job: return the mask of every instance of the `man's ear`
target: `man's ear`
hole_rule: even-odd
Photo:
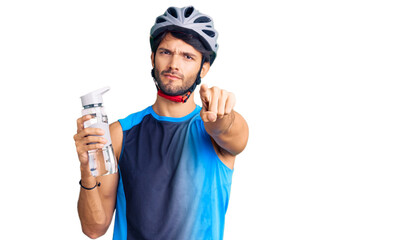
[[[154,67],[154,59],[155,55],[154,57],[155,53],[153,51],[151,54],[151,59],[152,67]]]
[[[208,72],[210,68],[210,64],[209,62],[205,62],[203,65],[202,70],[200,76],[202,78],[204,78]]]

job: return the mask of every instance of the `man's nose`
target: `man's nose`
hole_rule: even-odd
[[[169,67],[174,70],[179,70],[180,64],[180,60],[178,55],[177,54],[173,54],[170,60]]]

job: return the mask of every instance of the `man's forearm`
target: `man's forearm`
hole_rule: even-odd
[[[101,236],[105,233],[106,229],[107,221],[107,217],[101,199],[98,188],[98,186],[91,190],[87,190],[81,187],[78,203],[78,212],[83,232],[89,237],[94,238]],[[91,176],[90,173],[85,170],[82,170],[81,184],[85,187],[90,188],[94,187],[96,183],[95,177]]]
[[[205,122],[204,124],[205,128],[208,133],[214,140],[217,144],[219,146],[233,155],[236,155],[243,151],[247,143],[248,137],[248,126],[244,118],[238,113],[232,110],[232,113],[223,117],[224,118],[220,118],[215,122]]]

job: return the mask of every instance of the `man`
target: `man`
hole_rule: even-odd
[[[78,210],[83,232],[91,238],[96,238],[104,234],[110,225],[115,208],[116,212],[114,232],[114,239],[223,239],[225,213],[227,209],[235,157],[246,147],[248,136],[248,126],[242,116],[233,110],[236,101],[233,94],[215,87],[209,88],[205,85],[200,87],[201,108],[195,104],[193,96],[195,88],[207,73],[216,56],[217,50],[217,33],[213,26],[212,19],[191,7],[181,8],[170,7],[163,15],[159,16],[151,30],[152,66],[152,73],[158,92],[156,102],[150,107],[111,124],[110,131],[114,151],[118,161],[119,173],[95,178],[91,176],[88,164],[87,150],[101,148],[106,141],[100,136],[104,134],[101,129],[83,128],[84,121],[89,120],[90,116],[81,117],[77,121],[78,131],[74,137],[81,166],[81,189],[78,204]]]

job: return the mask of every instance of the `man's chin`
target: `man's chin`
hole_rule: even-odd
[[[165,89],[164,89],[161,91],[167,95],[172,96],[177,96],[184,95],[187,91],[188,90],[183,90],[173,91]]]
[[[181,87],[177,87],[168,85],[159,84],[161,91],[167,95],[172,96],[177,96],[184,95],[188,90],[188,88],[184,89],[181,89]]]

